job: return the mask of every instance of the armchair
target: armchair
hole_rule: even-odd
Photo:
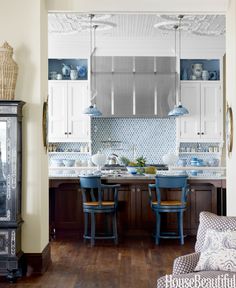
[[[224,271],[204,271],[194,272],[195,267],[196,267],[202,250],[207,229],[214,229],[219,231],[223,231],[232,230],[236,231],[236,217],[218,216],[212,213],[208,212],[200,212],[200,222],[197,234],[197,238],[195,246],[195,252],[187,255],[178,257],[174,262],[173,267],[173,271],[171,275],[167,275],[162,277],[158,279],[157,284],[157,288],[169,288],[176,287],[174,288],[193,287],[210,288],[209,281],[217,283],[214,287],[221,288],[225,288],[229,287],[227,283],[228,282],[224,282],[225,277],[232,280],[236,282],[236,273],[232,272]],[[189,280],[189,283],[196,283],[192,286],[184,286],[185,279]],[[202,283],[199,287],[199,278],[206,280],[201,282]]]

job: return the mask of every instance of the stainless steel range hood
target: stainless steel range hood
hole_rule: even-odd
[[[168,117],[168,112],[174,107],[175,101],[175,85],[176,57],[153,57],[107,56],[96,56],[96,70],[92,71],[92,77],[95,77],[96,89],[98,93],[96,100],[97,105],[102,112],[103,117],[160,117],[158,118]]]

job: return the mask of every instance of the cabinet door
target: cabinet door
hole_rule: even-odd
[[[67,123],[67,83],[62,81],[49,81],[48,85],[49,91],[49,105],[48,103],[49,111],[49,129],[48,134],[49,142],[63,142],[67,137],[68,130]]]
[[[188,109],[189,113],[189,114],[183,116],[179,119],[180,127],[180,139],[186,141],[192,141],[198,139],[200,139],[200,106],[201,108],[200,101],[200,95],[201,91],[200,86],[201,88],[200,83],[188,83],[184,82],[186,83],[181,83],[181,97],[182,105]]]
[[[207,83],[201,83],[201,139],[208,141],[220,141],[222,137],[222,123],[221,94],[221,87],[220,83]]]
[[[90,116],[83,114],[85,108],[89,106],[89,102],[88,83],[86,82],[80,82],[76,81],[74,82],[68,82],[68,139],[71,141],[80,141],[78,142],[88,141],[90,138]]]

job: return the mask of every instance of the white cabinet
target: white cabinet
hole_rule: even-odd
[[[48,81],[49,95],[49,130],[48,132],[49,142],[86,142],[90,141],[90,117],[82,113],[84,109],[89,106],[88,81]]]
[[[222,112],[223,104],[223,98],[221,90],[221,83],[218,81],[198,81],[194,82],[186,81],[181,81],[181,97],[182,105],[189,110],[189,114],[181,117],[177,121],[177,134],[179,142],[223,142],[223,116]]]

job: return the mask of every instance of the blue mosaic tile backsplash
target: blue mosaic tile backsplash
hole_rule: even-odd
[[[169,152],[175,152],[176,148],[176,123],[175,119],[140,118],[93,118],[91,127],[92,131],[92,153],[95,154],[99,150],[108,155],[113,152],[119,156],[125,156],[131,159],[139,157],[143,155],[147,159],[147,163],[162,163],[162,156]]]

